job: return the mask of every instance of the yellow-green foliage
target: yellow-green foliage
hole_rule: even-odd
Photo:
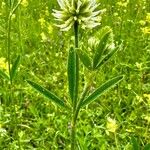
[[[54,150],[60,149],[69,150],[70,140],[70,122],[68,122],[68,117],[72,117],[67,112],[60,109],[37,93],[27,84],[26,79],[31,79],[58,94],[61,99],[67,100],[68,91],[67,80],[67,62],[68,48],[73,44],[72,37],[72,29],[67,33],[60,31],[58,27],[54,26],[55,21],[52,15],[52,9],[58,9],[59,7],[56,0],[0,0],[0,68],[4,73],[0,79],[0,150]],[[101,25],[92,30],[84,30],[80,28],[80,33],[79,37],[80,41],[80,47],[87,47],[87,51],[83,49],[92,56],[92,51],[89,45],[91,39],[95,33],[103,27],[107,26],[111,27],[113,34],[113,42],[116,46],[122,43],[122,47],[108,63],[104,64],[98,72],[92,73],[81,64],[80,79],[81,85],[86,79],[81,75],[85,74],[87,78],[92,80],[93,84],[90,88],[91,91],[97,88],[97,84],[100,84],[117,75],[124,74],[125,76],[124,80],[88,107],[88,109],[84,111],[81,110],[77,125],[78,129],[77,133],[78,143],[79,147],[84,150],[128,150],[132,149],[132,137],[136,138],[141,149],[150,142],[150,5],[149,0],[97,0],[102,4],[97,8],[106,10],[101,19]],[[16,76],[11,83],[5,79],[5,75],[9,75],[8,58],[8,21],[10,9],[17,5],[20,2],[17,8],[11,16],[10,41],[10,67],[11,69],[18,55],[22,56]]]

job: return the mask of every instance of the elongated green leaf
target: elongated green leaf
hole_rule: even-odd
[[[98,88],[90,95],[82,102],[81,107],[83,107],[90,103],[96,99],[100,96],[106,91],[116,84],[120,81],[122,80],[123,76],[118,76],[106,82]]]
[[[15,76],[19,66],[20,60],[20,56],[18,56],[15,61],[13,65],[12,66],[10,74],[10,76],[11,79],[12,81]]]
[[[102,33],[101,38],[100,36],[100,41],[96,51],[94,55],[93,62],[93,69],[95,69],[95,67],[99,64],[99,60],[100,61],[104,51],[106,47],[109,36],[111,32],[110,28],[108,28],[104,29],[104,31]]]
[[[85,85],[84,89],[78,102],[76,111],[77,113],[78,114],[82,106],[82,103],[84,99],[88,93],[90,89],[91,88],[87,85]],[[76,116],[77,118],[77,115]]]
[[[140,148],[139,144],[135,138],[136,137],[132,137],[131,139],[132,147],[133,150],[140,150]]]
[[[92,68],[92,63],[89,56],[88,57],[87,53],[79,49],[77,50],[79,51],[77,51],[80,59],[86,68],[87,67],[90,71]]]
[[[103,58],[102,59],[96,67],[95,69],[97,69],[107,62],[118,50],[119,48],[118,47],[112,50]]]
[[[65,107],[65,105],[63,101],[55,95],[48,90],[43,87],[40,85],[32,81],[28,80],[26,81],[37,91],[47,98],[52,101],[59,106],[64,107]]]
[[[5,72],[0,69],[0,76],[4,79],[5,79],[9,81],[10,80],[9,77]]]
[[[145,144],[144,150],[150,150],[150,143],[146,145]]]
[[[79,67],[78,69],[79,63],[78,56],[74,48],[72,46],[69,50],[68,63],[68,77],[69,91],[72,102],[72,103],[76,104],[78,93],[78,84],[79,80],[78,82],[79,74]]]

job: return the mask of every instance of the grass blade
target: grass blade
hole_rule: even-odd
[[[63,101],[55,95],[48,90],[43,87],[40,85],[32,81],[28,80],[27,81],[36,91],[40,93],[47,98],[52,101],[57,105],[63,107],[65,107],[65,105]]]
[[[144,150],[150,150],[150,143],[146,145],[145,144]]]
[[[78,62],[79,64],[78,59],[78,57],[76,52],[74,48],[72,46],[69,50],[68,63],[68,75],[69,91],[70,97],[72,101],[72,104],[73,102],[76,106],[76,104],[78,93],[78,79],[79,73]]]
[[[134,150],[140,150],[140,147],[138,142],[137,141],[135,137],[133,137],[131,138],[132,148]]]
[[[12,81],[15,76],[19,66],[20,61],[20,57],[19,55],[12,66],[10,73],[10,78]]]
[[[9,81],[10,79],[8,75],[3,71],[0,69],[0,76],[4,79],[5,79]]]
[[[90,95],[82,102],[81,107],[83,107],[95,100],[100,96],[106,91],[119,82],[123,79],[123,76],[118,76],[106,82],[98,88]]]

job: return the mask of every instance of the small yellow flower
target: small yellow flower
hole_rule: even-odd
[[[6,5],[6,3],[4,2],[2,2],[1,6],[3,9]]]
[[[138,69],[141,70],[142,68],[142,63],[140,63],[136,62],[135,64]]]
[[[48,28],[47,26],[48,29],[48,33],[51,34],[52,34],[53,30],[53,28],[51,24],[48,24]]]
[[[141,29],[144,35],[145,34],[150,34],[150,27],[145,27],[141,28]]]
[[[53,80],[54,82],[58,81],[58,80],[57,76],[53,76]]]
[[[0,121],[0,133],[1,137],[5,136],[6,134],[6,129],[3,128],[3,125]]]
[[[107,119],[107,124],[106,125],[107,131],[114,133],[115,133],[118,127],[118,126],[115,119],[113,119],[109,117]]]
[[[116,16],[120,15],[116,12],[112,15]]]
[[[136,94],[136,99],[140,102],[144,101],[143,100],[143,98],[141,96],[137,95]]]
[[[2,57],[0,59],[0,69],[4,70],[4,71],[8,72],[8,62],[6,62],[6,59]]]
[[[143,118],[149,122],[150,122],[150,115],[148,115]]]
[[[150,94],[143,94],[143,97],[148,98],[146,99],[150,100]]]
[[[21,3],[21,4],[23,7],[27,7],[29,3],[28,2],[27,0],[22,0]]]
[[[67,72],[66,73],[65,71],[64,76],[67,77]]]
[[[99,25],[100,25],[100,19],[99,14],[103,13],[104,11],[105,10],[101,10],[95,11],[95,9],[100,5],[96,3],[96,0],[57,0],[58,3],[61,9],[61,11],[55,10],[53,10],[53,15],[56,19],[56,20],[61,22],[61,24],[60,25],[56,25],[58,28],[59,26],[62,31],[68,31],[74,24],[76,21],[83,29],[88,28],[93,28]]]
[[[43,31],[40,35],[41,35],[42,41],[43,42],[47,41],[47,37]]]
[[[117,5],[121,7],[127,7],[127,6],[129,2],[128,0],[126,2],[122,2],[122,1],[117,2]]]
[[[127,86],[128,90],[131,90],[132,89],[131,84],[128,84]]]
[[[45,22],[46,22],[44,18],[41,18],[37,21],[40,22],[41,27],[44,27],[45,26]]]
[[[1,57],[0,60],[0,68],[5,68],[2,66],[5,66],[5,58]]]
[[[134,131],[131,129],[126,129],[126,131],[130,133]]]
[[[147,13],[146,17],[146,21],[150,23],[150,13]]]
[[[48,16],[49,16],[48,6],[47,8],[46,6],[45,15]]]
[[[141,21],[140,19],[139,24],[143,26],[146,24],[146,21],[142,20]]]

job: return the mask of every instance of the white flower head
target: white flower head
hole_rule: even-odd
[[[100,16],[98,16],[106,10],[99,10],[95,11],[99,4],[96,3],[96,0],[57,0],[58,3],[61,9],[60,11],[54,9],[52,15],[57,19],[55,20],[60,21],[61,24],[55,26],[62,28],[60,29],[63,31],[68,31],[74,24],[76,21],[83,29],[87,28],[91,28],[90,29],[95,27],[99,25],[100,25]]]

